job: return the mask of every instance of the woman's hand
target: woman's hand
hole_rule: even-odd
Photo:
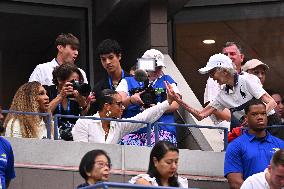
[[[91,104],[95,102],[96,100],[95,92],[91,92],[89,96],[88,95],[86,102],[88,103],[86,104]]]
[[[170,105],[171,104],[172,104],[173,101],[179,101],[181,100],[179,95],[173,91],[173,89],[171,85],[166,81],[164,81],[165,87],[166,85],[167,95],[167,99]]]
[[[73,88],[72,83],[68,82],[66,82],[62,88],[59,94],[62,98],[65,98],[70,95],[73,95],[74,91]]]

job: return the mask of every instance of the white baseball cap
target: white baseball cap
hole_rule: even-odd
[[[164,60],[164,56],[159,50],[153,49],[149,49],[151,50],[147,50],[143,55],[142,58],[151,58],[156,60],[156,67],[163,66],[161,67],[165,67]]]
[[[233,63],[232,65],[232,60],[227,56],[223,54],[219,53],[219,54],[212,55],[209,59],[205,67],[201,68],[198,70],[201,74],[205,74],[209,72],[211,70],[217,67],[226,68],[234,68]]]
[[[269,68],[270,67],[266,64],[257,59],[252,59],[248,61],[243,65],[242,70],[246,72],[247,71],[251,69],[253,69],[257,67],[258,66],[262,66],[266,69],[264,70],[268,70]]]

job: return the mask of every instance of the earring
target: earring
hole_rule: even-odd
[[[107,118],[108,117],[111,115],[111,111],[109,110],[106,114]]]

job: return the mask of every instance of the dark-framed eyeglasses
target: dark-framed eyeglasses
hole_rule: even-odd
[[[111,169],[112,166],[113,165],[107,162],[99,161],[95,161],[94,163],[96,167],[101,169],[102,168],[107,167]]]
[[[122,101],[118,101],[116,102],[112,102],[117,105],[121,108],[123,107],[123,105]]]

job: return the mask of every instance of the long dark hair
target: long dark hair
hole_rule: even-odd
[[[94,166],[94,162],[97,156],[102,155],[104,155],[107,159],[109,164],[111,164],[111,162],[110,158],[105,151],[101,150],[93,150],[86,153],[81,160],[79,167],[79,172],[82,177],[87,181],[88,177],[87,172],[91,172]]]
[[[150,154],[150,158],[148,170],[147,172],[150,176],[151,177],[155,177],[157,182],[159,186],[162,186],[160,178],[161,176],[154,164],[154,157],[159,161],[164,157],[167,152],[172,151],[179,153],[179,151],[177,147],[173,144],[167,141],[159,141],[153,148]],[[173,187],[177,187],[179,186],[177,176],[177,174],[169,178],[168,182],[170,187],[171,186]]]

